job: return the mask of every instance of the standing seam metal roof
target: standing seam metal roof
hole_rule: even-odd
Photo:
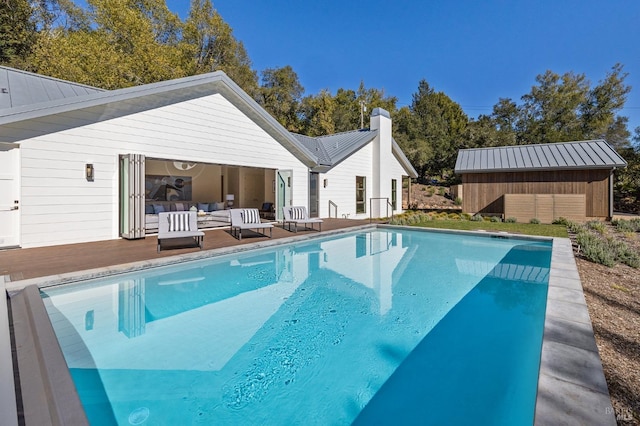
[[[2,66],[0,66],[0,109],[24,106],[80,96],[97,93],[106,91],[98,88],[57,79]]]
[[[590,140],[582,141],[542,144],[470,149],[459,150],[455,168],[455,173],[515,171],[566,169],[605,169],[623,167],[627,165],[626,161],[604,140]]]

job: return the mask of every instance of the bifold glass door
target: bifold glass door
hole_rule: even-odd
[[[121,237],[130,239],[145,238],[145,156],[138,154],[127,154],[120,156],[120,231]]]

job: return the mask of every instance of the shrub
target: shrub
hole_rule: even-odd
[[[401,217],[395,217],[389,221],[389,224],[394,225],[406,225],[406,221],[405,218]]]
[[[532,218],[529,222],[531,224],[540,224],[540,220],[536,218]]]
[[[470,218],[470,221],[473,221],[478,222],[483,221],[483,219],[482,215],[478,214],[476,214]]]
[[[517,219],[514,217],[510,217],[505,219],[505,223],[517,223]]]
[[[640,256],[627,244],[623,240],[615,239],[610,237],[606,240],[609,247],[610,251],[614,253],[616,260],[631,267],[636,268],[640,268]]]
[[[468,213],[462,213],[460,216],[461,220],[471,220],[472,215]]]
[[[623,219],[619,219],[621,220],[614,220],[611,222],[616,228],[619,232],[627,233],[628,232],[637,232],[637,230],[633,223],[629,221]]]
[[[461,218],[460,214],[456,213],[449,213],[447,216],[448,219],[453,220],[460,220]]]
[[[563,217],[559,217],[561,218],[555,219],[552,223],[552,224],[568,226],[570,222],[569,220]]]
[[[615,256],[613,252],[605,241],[594,234],[590,233],[586,229],[579,232],[576,236],[576,240],[584,256],[590,261],[611,267],[615,265]]]
[[[586,225],[588,228],[593,230],[597,232],[603,236],[606,232],[606,225],[603,223],[597,220],[587,221]]]
[[[443,196],[445,196],[446,192],[445,188],[443,187],[439,187],[438,190],[438,195]]]
[[[462,198],[460,197],[456,197],[454,201],[455,205],[458,206],[462,205]]]
[[[497,223],[502,222],[502,219],[500,217],[496,216],[492,216],[491,218],[491,222],[493,222]]]
[[[586,227],[580,223],[569,221],[567,227],[569,231],[576,234],[580,232],[582,230],[586,229]]]

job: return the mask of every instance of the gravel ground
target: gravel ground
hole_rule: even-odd
[[[613,406],[619,425],[640,425],[640,270],[623,265],[609,267],[589,262],[576,253],[576,259],[589,311]],[[608,234],[625,240],[640,252],[640,234],[620,234],[613,227],[608,226]]]

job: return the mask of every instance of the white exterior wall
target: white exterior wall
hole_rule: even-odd
[[[367,200],[367,213],[361,214],[356,214],[356,176],[366,176],[366,189],[367,199],[369,198],[372,190],[373,175],[372,160],[372,144],[369,144],[364,147],[324,174],[320,174],[320,207],[319,212],[321,217],[329,217],[329,202],[330,200],[338,206],[338,217],[341,218],[345,216],[352,219],[357,218],[364,219],[369,217],[368,210],[369,208]],[[328,179],[328,185],[325,189],[322,183],[324,179]],[[331,212],[332,218],[335,213],[332,207]]]
[[[369,219],[370,198],[386,197],[391,203],[391,179],[397,179],[397,209],[392,213],[397,214],[402,213],[402,179],[407,173],[392,153],[391,144],[389,144],[389,152],[382,157],[382,167],[376,166],[373,160],[375,151],[377,147],[373,141],[327,172],[319,175],[319,197],[320,201],[319,212],[320,217],[335,217],[334,207],[329,212],[329,199],[338,205],[338,218],[347,217],[353,219]],[[356,214],[356,176],[366,176],[366,214]],[[374,200],[370,203],[373,207],[373,217],[382,217],[387,215],[386,200]],[[323,188],[323,179],[328,179],[328,187]],[[378,170],[384,169],[384,177]],[[391,213],[391,207],[388,208],[389,216]]]
[[[103,108],[84,110],[2,127],[7,137],[21,140],[21,247],[31,247],[112,239],[118,238],[119,206],[119,154],[135,153],[157,158],[293,170],[293,203],[308,204],[308,168],[281,145],[222,96],[217,94],[97,123]],[[24,139],[24,134],[34,134],[59,122],[83,124],[81,126]],[[89,183],[85,178],[85,163],[93,163],[95,170],[95,180]]]
[[[370,119],[370,128],[379,132],[373,142],[374,186],[372,198],[388,198],[391,203],[391,180],[397,178],[394,172],[394,164],[398,164],[392,152],[392,122],[387,111],[377,108],[373,110],[373,114]],[[373,200],[372,205],[372,217],[383,217],[387,216],[387,212],[391,213],[391,207],[387,207],[386,200]],[[402,180],[397,181],[401,189]],[[400,190],[400,200],[402,194]]]

